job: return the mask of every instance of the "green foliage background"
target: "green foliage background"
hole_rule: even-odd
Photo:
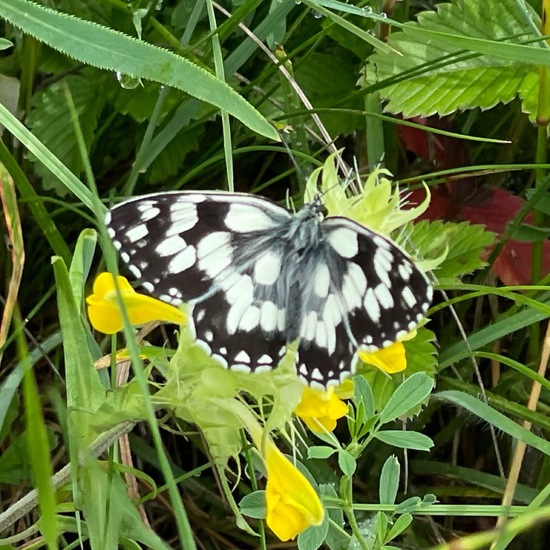
[[[30,547],[71,548],[87,540],[93,548],[195,548],[266,548],[278,542],[261,524],[265,514],[258,460],[240,440],[230,441],[243,459],[220,470],[195,424],[177,419],[177,406],[160,407],[151,394],[168,395],[171,381],[166,347],[177,345],[170,330],[160,329],[148,337],[153,346],[139,348],[129,327],[119,340],[94,336],[85,318],[84,301],[96,272],[117,267],[101,221],[106,208],[119,198],[170,189],[226,189],[257,193],[300,206],[308,174],[341,146],[343,162],[365,173],[381,161],[395,176],[404,195],[428,183],[435,205],[447,193],[453,206],[441,219],[424,219],[397,235],[426,269],[433,269],[438,291],[428,322],[406,346],[408,370],[392,377],[363,365],[356,382],[347,424],[343,421],[333,436],[314,436],[300,429],[286,451],[296,453],[329,510],[324,525],[303,532],[295,544],[301,549],[374,549],[446,547],[446,542],[463,535],[465,548],[543,546],[544,527],[532,528],[548,518],[550,385],[544,376],[550,343],[543,337],[550,311],[545,257],[548,228],[547,126],[550,110],[548,72],[550,53],[541,24],[541,5],[535,0],[456,0],[438,5],[397,2],[387,14],[381,1],[346,3],[329,0],[246,0],[215,5],[210,1],[143,2],[62,0],[40,4],[24,0],[0,0],[0,101],[2,188],[7,246],[0,247],[0,285],[6,333],[0,332],[0,480],[0,546],[11,549],[26,541]],[[470,224],[462,206],[482,206],[486,191],[497,188],[526,199],[497,237],[481,223]],[[506,288],[490,268],[509,238],[532,244],[516,263],[530,266],[531,280]],[[414,156],[402,129],[420,124],[431,132],[428,141],[458,138],[442,150],[446,158]],[[116,371],[94,370],[95,360],[126,344],[135,365],[130,381],[117,388]],[[128,441],[135,461],[131,468],[113,444],[138,422]],[[39,498],[28,510],[21,507],[21,496],[36,486]],[[486,528],[498,516],[514,516],[498,532]],[[136,478],[139,494],[127,495],[126,473]],[[201,365],[209,360],[193,349],[187,357]],[[20,216],[24,245],[13,237]],[[532,448],[527,462],[520,456],[522,443]],[[450,115],[443,125],[423,117]],[[17,304],[4,301],[11,288],[16,291]],[[140,367],[140,352],[155,366]],[[12,275],[25,264],[20,284]]]

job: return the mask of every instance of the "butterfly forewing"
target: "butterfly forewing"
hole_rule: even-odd
[[[226,367],[248,372],[264,371],[275,367],[285,353],[287,344],[299,339],[296,367],[301,379],[312,386],[325,387],[337,384],[355,371],[357,349],[372,351],[389,345],[417,326],[431,302],[433,288],[404,252],[385,238],[346,218],[331,218],[321,221],[319,202],[307,205],[294,216],[270,201],[246,194],[175,192],[152,195],[128,201],[112,209],[106,220],[110,236],[132,272],[150,293],[175,305],[187,302],[193,306],[191,329],[202,346]]]

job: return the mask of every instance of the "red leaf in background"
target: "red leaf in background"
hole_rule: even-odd
[[[475,178],[468,179],[449,182],[431,188],[431,202],[429,208],[419,219],[458,221],[468,221],[474,224],[481,224],[500,237],[504,232],[508,223],[513,220],[526,201],[504,189],[496,188],[487,189],[480,186]],[[419,129],[401,126],[399,132],[405,146],[419,157],[430,161],[439,170],[465,166],[469,164],[467,150],[463,141],[445,136],[431,134]],[[492,271],[507,285],[523,285],[532,283],[532,261],[533,247],[532,243],[510,239],[505,245],[493,264]],[[429,119],[414,119],[415,122],[428,126],[449,129],[449,121],[433,117]],[[546,240],[543,243],[542,276],[550,272],[550,241]],[[421,189],[412,192],[409,200],[412,205],[420,203],[425,197],[425,191]],[[528,215],[524,221],[531,224],[534,216]],[[487,256],[491,253],[488,249]]]

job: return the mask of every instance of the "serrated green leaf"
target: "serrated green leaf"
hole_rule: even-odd
[[[325,446],[313,446],[308,448],[308,458],[315,459],[325,459],[329,457],[336,452],[336,449],[331,447]]]
[[[433,442],[429,437],[417,432],[398,430],[383,430],[385,431],[380,431],[375,434],[376,439],[395,447],[424,451],[428,451],[434,446]]]
[[[437,361],[436,355],[437,349],[434,344],[436,338],[433,332],[424,327],[417,329],[417,333],[413,339],[402,342],[405,348],[405,352],[407,364],[407,368],[404,372],[406,377],[418,372],[423,372],[428,375],[433,377],[436,373]]]
[[[31,111],[27,123],[33,134],[71,170],[74,174],[79,175],[83,169],[82,160],[75,135],[65,92],[67,88],[74,102],[85,144],[88,150],[92,142],[101,107],[101,95],[98,90],[102,80],[96,78],[91,79],[81,75],[69,75],[41,91],[34,94]],[[28,156],[35,164],[36,173],[42,178],[42,184],[45,190],[55,189],[58,195],[63,196],[67,194],[68,190],[52,172],[47,168],[33,155]]]
[[[381,425],[392,421],[403,415],[423,401],[430,393],[434,384],[432,379],[423,373],[416,373],[404,381],[395,391],[380,414],[379,421]]]
[[[223,109],[254,131],[265,136],[278,141],[278,136],[274,129],[260,113],[223,81],[188,60],[169,51],[138,40],[103,26],[55,11],[26,0],[0,0],[0,15],[17,27],[52,47],[86,64],[138,78],[147,79],[180,89],[194,97]]]
[[[386,459],[381,472],[379,487],[379,498],[380,504],[394,504],[398,492],[400,475],[400,466],[398,458],[392,455]]]
[[[539,17],[526,3],[509,0],[457,0],[437,6],[437,11],[422,12],[417,17],[418,21],[405,24],[402,31],[391,33],[387,45],[405,54],[401,57],[377,51],[370,59],[365,74],[369,84],[400,76],[398,83],[393,83],[381,90],[382,97],[389,99],[387,110],[394,113],[402,113],[406,117],[450,114],[460,109],[482,108],[487,110],[500,102],[506,103],[519,96],[524,100],[523,110],[532,114],[538,96],[537,63],[548,63],[544,43],[535,41],[541,38]]]
[[[413,227],[411,238],[425,257],[439,257],[443,251],[447,249],[445,257],[439,264],[435,272],[436,276],[440,281],[445,280],[456,282],[460,276],[468,274],[485,266],[486,262],[481,259],[481,255],[485,248],[494,243],[495,235],[487,231],[483,225],[472,225],[467,222],[459,223],[448,223],[440,221],[429,222],[423,221]]]
[[[251,493],[242,498],[239,503],[239,507],[243,515],[257,519],[264,519],[266,516],[266,496],[265,491],[259,490]]]

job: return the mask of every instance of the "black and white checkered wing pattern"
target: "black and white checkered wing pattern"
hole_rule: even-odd
[[[274,368],[285,353],[287,344],[298,341],[297,371],[303,381],[313,386],[322,387],[338,384],[355,370],[358,349],[373,351],[388,346],[416,327],[426,312],[432,298],[432,286],[404,252],[387,239],[346,218],[322,218],[322,207],[319,200],[307,205],[296,214],[291,214],[271,201],[245,194],[176,192],[152,195],[125,202],[113,208],[106,218],[109,233],[122,258],[147,291],[164,301],[177,305],[185,302],[192,306],[191,328],[200,344],[226,367],[247,372],[260,372]]]
[[[310,285],[313,292],[306,293],[303,308],[304,312],[300,332],[300,342],[297,366],[298,373],[312,384],[325,387],[340,382],[355,371],[358,350],[373,351],[387,347],[415,328],[424,316],[432,300],[433,289],[424,274],[419,271],[408,256],[391,241],[346,218],[334,217],[325,220],[321,225],[326,246],[313,274]],[[331,358],[328,369],[323,367],[326,356]]]
[[[148,292],[162,300],[177,305],[188,302],[193,306],[190,327],[200,344],[226,367],[249,372],[261,372],[275,367],[286,351],[286,319],[284,287],[278,277],[281,267],[281,248],[273,236],[293,218],[288,212],[270,201],[244,194],[175,192],[152,195],[124,202],[112,209],[106,219],[109,234],[129,269]]]

